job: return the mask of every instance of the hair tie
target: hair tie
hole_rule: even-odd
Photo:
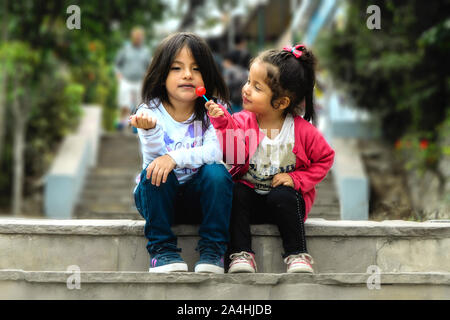
[[[300,44],[293,47],[289,46],[285,47],[283,47],[283,51],[291,52],[297,59],[301,57],[303,53],[303,51],[299,49],[301,48],[303,49],[307,48],[304,46],[306,45]]]

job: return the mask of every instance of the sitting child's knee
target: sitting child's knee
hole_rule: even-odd
[[[286,186],[282,185],[272,189],[269,193],[267,197],[267,202],[270,204],[276,205],[278,204],[291,202],[297,200],[296,196],[296,192],[293,188]]]
[[[230,174],[222,164],[207,164],[202,167],[202,172],[201,173],[204,178],[209,181],[217,183],[223,183],[228,181],[228,182],[232,183],[232,179]]]

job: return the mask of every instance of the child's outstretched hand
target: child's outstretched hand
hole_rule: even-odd
[[[278,186],[283,185],[288,186],[294,188],[294,183],[290,175],[286,173],[279,173],[275,175],[272,180],[272,187],[274,188]]]
[[[205,108],[207,109],[208,113],[210,116],[215,118],[224,115],[224,113],[222,109],[220,108],[218,104],[214,103],[214,101],[210,100],[209,101],[205,103]]]
[[[131,125],[137,128],[143,129],[146,130],[153,129],[156,125],[157,120],[156,119],[151,117],[145,113],[142,113],[144,114],[130,116],[130,121]]]

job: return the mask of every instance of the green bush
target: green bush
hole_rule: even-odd
[[[95,41],[86,42],[84,55],[85,59],[84,63],[72,66],[71,70],[75,80],[83,85],[86,90],[83,99],[84,103],[95,103],[100,105],[103,109],[103,127],[107,130],[112,130],[114,127],[114,122],[116,118],[117,106],[116,98],[117,94],[117,83],[114,71],[113,66],[107,63],[106,56],[106,51],[101,41],[97,40]]]
[[[164,4],[160,1],[137,0],[137,1],[116,0],[105,3],[97,1],[82,0],[74,1],[65,0],[59,1],[32,0],[28,1],[7,1],[0,9],[0,19],[3,23],[2,35],[10,39],[20,40],[20,44],[14,48],[11,42],[4,41],[0,43],[0,69],[9,68],[12,73],[18,64],[1,56],[14,53],[16,58],[25,57],[32,51],[40,61],[26,71],[30,73],[29,83],[18,86],[19,91],[32,106],[29,116],[26,139],[26,160],[25,173],[26,179],[42,176],[50,163],[57,146],[64,136],[75,128],[79,121],[81,112],[80,107],[82,102],[100,104],[103,108],[103,126],[108,130],[112,130],[117,110],[116,106],[117,86],[112,64],[116,53],[132,26],[139,25],[145,26],[148,38],[152,36],[152,24],[162,18]],[[12,122],[7,119],[5,126],[5,144],[0,154],[0,205],[7,203],[11,187],[12,165]],[[70,30],[66,27],[67,9],[72,3],[81,7],[81,30]],[[11,86],[6,94],[11,97]],[[10,109],[6,117],[11,117]]]
[[[444,1],[423,2],[418,0],[408,1],[373,1],[369,4],[379,5],[381,12],[381,30],[369,30],[366,25],[367,13],[366,15],[367,2],[362,0],[348,2],[347,20],[343,28],[334,28],[320,37],[319,53],[322,66],[330,70],[337,85],[346,89],[360,107],[369,110],[381,118],[383,135],[390,141],[396,141],[406,134],[417,136],[427,136],[430,142],[437,141],[436,128],[444,119],[449,106],[448,95],[450,83],[448,70],[445,66],[450,42],[450,21],[444,8]]]
[[[26,44],[14,42],[3,44],[3,52],[10,52],[8,63],[13,73],[19,62],[18,58],[22,53],[17,57],[13,59],[12,52],[32,52],[39,58],[34,66],[30,69],[31,73],[30,79],[19,84],[25,98],[21,100],[30,105],[29,114],[23,114],[24,117],[28,117],[28,124],[26,134],[25,167],[25,178],[29,179],[42,175],[51,163],[57,145],[65,135],[74,130],[79,122],[81,114],[81,104],[83,96],[84,88],[81,84],[73,82],[68,71],[61,62],[50,51],[34,51]],[[6,121],[6,135],[0,179],[0,191],[3,196],[7,196],[10,191],[12,172],[12,145],[13,121]],[[12,96],[12,92],[15,88],[10,80],[7,88],[8,94],[7,113],[7,119],[12,119]]]

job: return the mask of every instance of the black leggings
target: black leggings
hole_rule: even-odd
[[[307,253],[304,224],[305,210],[305,204],[302,195],[291,187],[281,186],[274,188],[266,195],[262,195],[257,193],[250,187],[236,181],[234,186],[232,210],[230,226],[230,239],[229,254],[245,251],[254,253],[251,248],[251,239],[250,224],[260,224],[265,223],[277,225],[281,236],[284,250],[283,258],[292,254]]]

